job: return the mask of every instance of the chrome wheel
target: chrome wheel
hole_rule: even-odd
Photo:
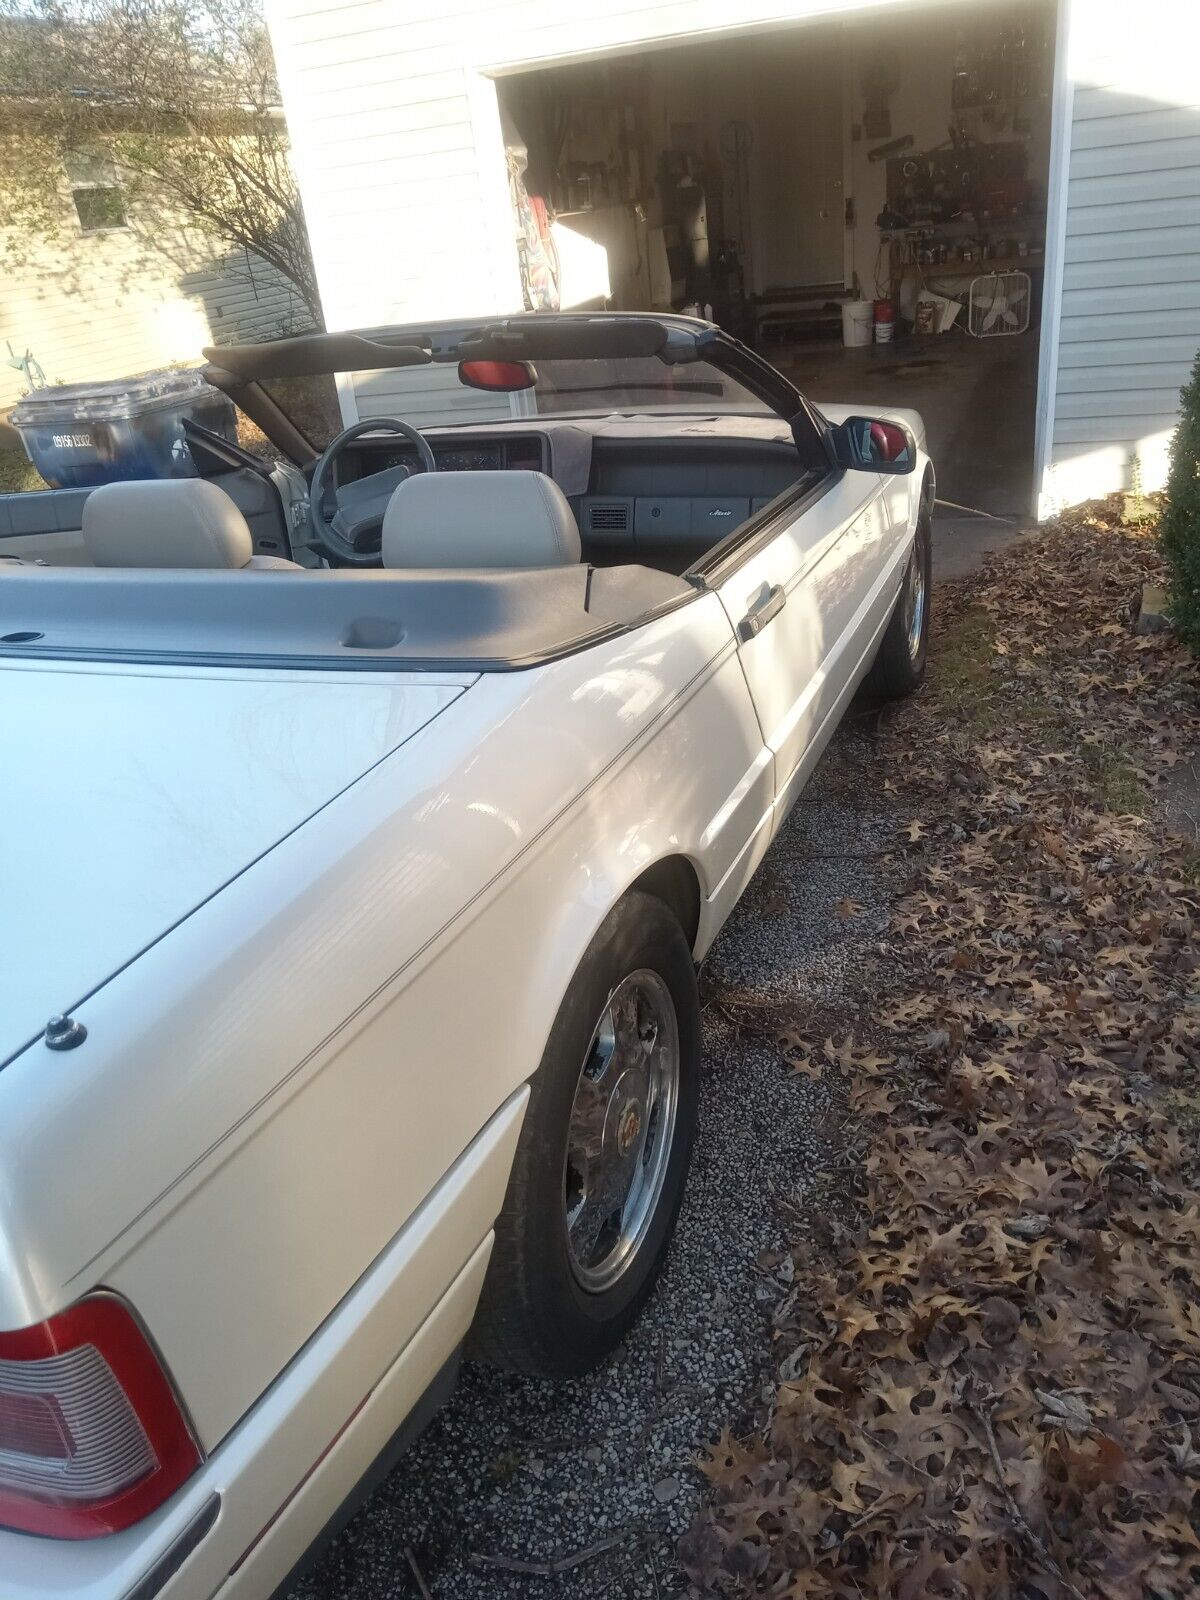
[[[571,1111],[563,1176],[563,1214],[572,1274],[589,1294],[609,1290],[628,1268],[650,1228],[664,1186],[675,1128],[680,1076],[679,1026],[671,993],[658,973],[644,968],[626,977],[613,991],[597,1023],[580,1072]]]
[[[903,604],[904,633],[910,658],[915,662],[920,656],[924,629],[926,605],[926,568],[922,535],[919,529],[905,577]]]

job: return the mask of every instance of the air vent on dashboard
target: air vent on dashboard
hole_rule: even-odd
[[[592,501],[587,504],[585,530],[591,533],[625,533],[630,530],[632,518],[632,506],[630,500],[612,500],[610,501]]]

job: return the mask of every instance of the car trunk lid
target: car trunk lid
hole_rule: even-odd
[[[11,661],[0,668],[4,734],[3,818],[0,829],[0,1067],[42,1035],[49,1018],[74,1006],[451,704],[475,678],[470,674],[369,674],[162,668]]]

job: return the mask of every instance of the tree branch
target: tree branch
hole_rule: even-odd
[[[5,138],[20,144],[21,159],[0,160],[0,206],[10,234],[66,236],[70,215],[63,164],[67,154],[99,149],[110,154],[131,191],[144,184],[165,205],[229,245],[252,252],[290,282],[318,322],[322,320],[312,260],[293,173],[267,33],[253,0],[0,0],[0,80],[24,92],[0,110]]]

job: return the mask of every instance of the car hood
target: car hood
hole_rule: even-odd
[[[474,675],[190,670],[12,662],[0,669],[3,783],[0,787],[0,1066],[38,1038],[51,1015],[68,1011],[452,703],[474,680]]]

